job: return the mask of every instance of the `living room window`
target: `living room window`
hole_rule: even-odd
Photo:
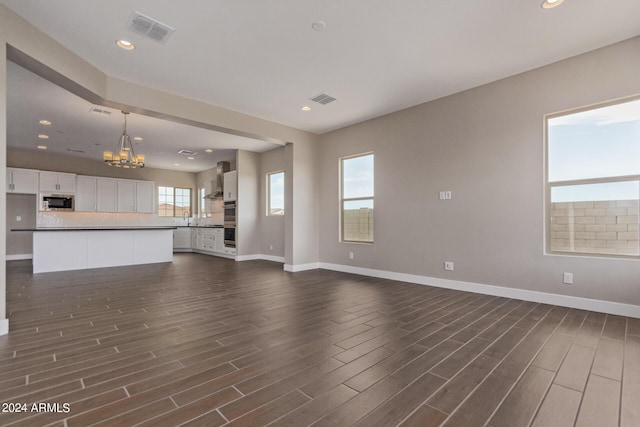
[[[187,188],[179,188],[158,186],[158,215],[165,217],[182,217],[186,214],[191,216],[192,212],[191,207],[191,189]]]
[[[284,193],[285,195],[284,186],[285,172],[283,171],[267,173],[267,216],[276,215],[284,215],[285,212],[284,207]]]
[[[551,253],[592,254],[611,256],[640,256],[639,240],[640,156],[640,99],[634,98],[560,114],[551,115],[546,118],[547,146],[546,212],[547,236],[547,251]]]
[[[341,186],[340,190],[341,222],[341,241],[346,242],[373,243],[374,239],[373,217],[374,209],[374,153],[367,153],[354,156],[340,158],[340,178]]]

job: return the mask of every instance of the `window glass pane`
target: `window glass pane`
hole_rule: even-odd
[[[640,174],[640,100],[618,104],[548,119],[548,163],[549,182],[630,175]]]
[[[550,224],[551,250],[556,251],[616,255],[639,255],[639,229],[638,214],[640,185],[638,181],[604,183],[551,187],[551,219]]]
[[[173,216],[174,207],[173,194],[173,187],[166,187],[158,186],[158,216]]]
[[[343,241],[366,242],[373,242],[373,209],[374,201],[370,198],[369,200],[343,201]]]
[[[175,216],[180,217],[187,215],[191,215],[190,208],[190,197],[191,189],[175,188]]]
[[[374,156],[371,154],[359,157],[344,159],[342,161],[342,172],[343,182],[342,197],[345,199],[349,198],[374,197]]]
[[[269,206],[268,215],[284,215],[284,172],[280,172],[278,173],[274,173],[269,175]]]

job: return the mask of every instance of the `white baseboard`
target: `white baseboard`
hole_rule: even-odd
[[[631,317],[640,318],[640,306],[628,304],[577,297],[541,292],[468,282],[401,273],[320,262],[319,268],[330,270],[401,281],[418,284],[483,294],[561,306]]]
[[[297,272],[315,269],[321,268],[319,265],[323,263],[316,262],[316,263],[301,264],[293,265],[288,264],[284,264],[284,270],[288,272]]]
[[[9,319],[0,319],[0,336],[8,334],[9,330]]]
[[[248,255],[243,255],[237,256],[235,257],[236,261],[262,260],[272,261],[273,262],[284,263],[284,257],[270,255],[260,254],[252,254]]]
[[[6,255],[6,259],[7,261],[18,260],[22,260],[31,259],[33,258],[32,254],[14,254],[12,255]]]

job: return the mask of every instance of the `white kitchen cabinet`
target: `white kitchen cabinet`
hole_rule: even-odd
[[[78,176],[76,182],[75,210],[82,212],[117,212],[117,179],[87,176]]]
[[[38,193],[38,171],[36,170],[10,168],[6,168],[7,178],[7,193],[36,194]]]
[[[119,179],[117,182],[117,208],[118,212],[129,212],[133,213],[136,212],[136,181]]]
[[[117,182],[117,211],[122,212],[155,213],[155,207],[154,203],[155,199],[155,184],[151,181],[140,181],[119,179]]]
[[[187,228],[177,228],[174,232],[174,241],[173,246],[174,250],[177,249],[192,249],[191,234],[191,229]]]
[[[150,181],[136,181],[136,206],[137,212],[142,213],[155,213],[155,186],[154,182]]]
[[[43,193],[71,194],[75,194],[76,175],[74,174],[54,172],[41,172],[39,174],[39,191]]]
[[[237,197],[237,171],[232,171],[230,172],[224,173],[224,181],[223,190],[224,192],[223,199],[225,202],[230,201],[236,201]]]
[[[222,229],[214,229],[213,231],[215,236],[214,249],[215,252],[220,252],[220,253],[224,252],[224,230]]]

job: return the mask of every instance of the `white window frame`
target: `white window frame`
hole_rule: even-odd
[[[286,175],[285,170],[279,170],[277,171],[270,172],[266,174],[266,216],[270,216],[279,217],[284,216],[286,212],[284,205],[281,214],[275,214],[271,212],[271,176],[279,174],[283,174],[283,179],[286,179]],[[283,202],[286,195],[283,189]]]
[[[372,241],[354,240],[348,240],[344,238],[344,206],[345,202],[371,200],[373,203],[375,213],[375,155],[373,151],[366,152],[347,156],[340,157],[338,161],[339,165],[339,241],[344,243],[367,244],[373,244],[375,241],[375,230],[372,234]],[[372,155],[374,160],[374,194],[370,197],[366,197],[346,198],[343,196],[344,186],[344,182],[343,167],[344,161],[360,157],[363,157]],[[374,228],[375,226],[375,220],[374,222]]]
[[[193,216],[192,203],[193,189],[191,188],[182,187],[162,186],[159,185],[156,190],[157,196],[157,203],[156,201],[157,206],[158,216],[166,218],[179,217],[183,216],[176,216],[176,190],[189,190],[189,203],[188,210],[190,216]],[[173,202],[174,200],[173,209],[173,215],[160,215],[160,199],[159,194],[160,188],[172,189],[173,193]]]
[[[545,239],[544,250],[545,255],[561,255],[583,257],[619,258],[634,259],[640,259],[640,256],[606,253],[564,251],[552,250],[551,238],[552,226],[552,207],[551,196],[552,188],[566,186],[611,183],[629,181],[638,181],[640,186],[640,174],[634,175],[616,176],[569,180],[555,181],[549,182],[549,120],[559,117],[575,114],[582,112],[639,100],[640,96],[634,96],[590,105],[586,107],[582,107],[564,111],[558,113],[548,114],[544,116],[544,221],[544,235]]]

